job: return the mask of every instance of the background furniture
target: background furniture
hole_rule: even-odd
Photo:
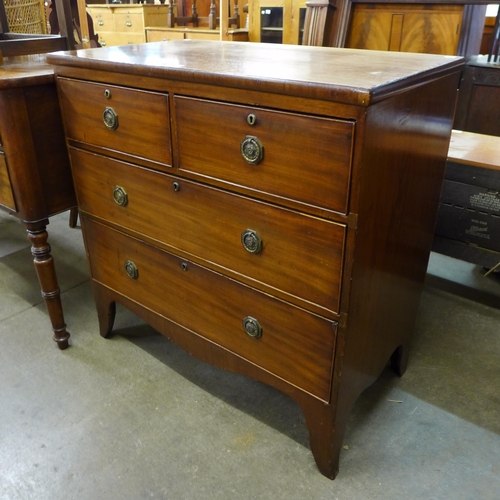
[[[249,39],[252,42],[280,43],[287,44],[302,44],[302,40],[306,11],[306,0],[253,0],[249,5],[250,26]]]
[[[455,129],[484,134],[500,136],[500,63],[488,62],[488,55],[475,57],[468,61],[462,76],[454,125]]]
[[[500,263],[500,137],[472,133],[454,130],[452,134],[444,182],[440,202],[433,246],[434,251],[492,269]]]
[[[372,383],[391,359],[397,373],[405,372],[410,338],[427,267],[462,63],[462,58],[277,45],[173,41],[165,44],[145,44],[121,49],[122,58],[117,61],[112,50],[102,49],[83,55],[74,52],[51,54],[49,60],[55,67],[101,334],[108,337],[113,327],[116,301],[122,303],[191,353],[212,364],[250,376],[271,385],[291,396],[304,410],[314,456],[321,471],[330,478],[336,476],[347,416],[359,393]]]
[[[4,55],[0,71],[0,207],[23,221],[26,226],[43,297],[49,313],[55,340],[61,350],[68,346],[69,334],[66,330],[58,283],[46,229],[50,216],[76,206],[76,202],[52,69],[45,61],[45,56],[34,54],[74,47],[73,31],[66,28],[72,26],[69,3],[58,1],[59,22],[62,36],[14,34],[10,32],[3,3],[0,3],[0,23],[2,30],[0,44],[0,53]]]
[[[167,26],[168,5],[136,4],[92,4],[87,6],[87,11],[93,19],[94,32],[98,35],[100,46],[111,46],[142,43],[146,42],[146,27],[150,27]]]

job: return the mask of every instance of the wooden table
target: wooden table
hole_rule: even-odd
[[[125,305],[170,339],[206,362],[258,379],[290,395],[304,410],[314,457],[322,473],[331,478],[336,475],[348,413],[360,393],[375,380],[390,359],[399,375],[406,370],[409,345],[427,266],[450,134],[462,58],[297,46],[198,41],[173,41],[48,55],[48,61],[54,64],[101,332],[106,337],[112,330],[116,301]]]
[[[0,207],[23,221],[26,226],[43,297],[46,303],[54,333],[53,337],[60,349],[68,347],[69,334],[66,329],[57,279],[46,229],[49,217],[74,207],[76,203],[52,68],[45,63],[45,55],[5,58],[0,70]]]

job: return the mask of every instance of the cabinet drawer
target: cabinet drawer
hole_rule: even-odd
[[[0,152],[0,204],[11,210],[16,211],[16,207],[13,193],[6,161],[4,154]]]
[[[89,83],[62,78],[58,78],[59,96],[65,121],[68,140],[89,144],[105,150],[106,154],[132,156],[134,162],[146,164],[155,163],[155,168],[166,170],[172,163],[170,124],[167,94],[129,89],[117,86]],[[116,116],[116,121],[109,120],[110,129],[104,124],[105,109],[110,117]]]
[[[289,305],[242,285],[219,274],[112,230],[101,224],[84,219],[85,238],[89,254],[92,278],[97,281],[179,325],[218,344],[283,379],[328,402],[337,324]],[[259,334],[257,321],[261,328],[261,336],[257,339],[248,335],[243,325],[246,318],[248,331]],[[124,269],[127,262],[129,271],[135,277],[130,277]]]
[[[302,214],[189,181],[71,148],[70,153],[80,210],[166,244],[169,248],[201,259],[222,270],[268,292],[309,308],[313,305],[323,313],[338,311],[345,235],[345,225]],[[113,192],[117,185],[127,193],[127,204],[121,207],[114,201]],[[243,238],[250,250],[258,250],[255,254],[244,248]],[[262,243],[260,251],[251,244],[258,246],[259,237]],[[242,238],[247,230],[255,231]]]
[[[119,32],[138,33],[144,33],[144,23],[143,19],[142,12],[132,13],[127,13],[115,12],[114,16],[115,18],[115,31]]]
[[[100,33],[100,31],[114,31],[114,26],[113,13],[108,10],[103,8],[95,9],[91,8],[87,9],[89,14],[92,18],[94,23],[94,30],[96,33]]]
[[[292,200],[330,210],[346,213],[347,207],[354,123],[235,105],[175,96],[175,110],[180,169],[184,172],[207,179],[212,178],[258,192],[270,194],[274,197]],[[263,148],[262,160],[255,165],[244,159],[241,150],[241,142],[248,137],[257,138]],[[255,140],[247,139],[250,150],[255,144]]]

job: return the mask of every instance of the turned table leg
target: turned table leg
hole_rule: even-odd
[[[30,222],[25,222],[27,228],[28,238],[32,245],[31,250],[43,297],[45,301],[54,332],[53,339],[61,350],[68,347],[68,340],[70,336],[66,329],[60,296],[60,291],[55,270],[54,263],[51,253],[51,247],[47,241],[48,235],[46,228],[49,220],[45,219],[34,223]]]

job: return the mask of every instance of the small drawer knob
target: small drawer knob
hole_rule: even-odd
[[[116,130],[118,126],[118,116],[114,109],[110,107],[106,107],[103,112],[103,121],[106,127],[110,130]]]
[[[243,319],[243,328],[247,335],[254,339],[259,339],[262,335],[262,328],[258,320],[250,316],[248,316]]]
[[[132,22],[130,21],[126,21],[125,24],[127,27],[131,27],[132,26]]]
[[[134,262],[130,260],[127,260],[124,265],[125,271],[128,276],[132,279],[137,279],[138,277],[138,269]]]
[[[121,206],[126,206],[128,203],[128,196],[125,190],[120,186],[116,186],[113,190],[113,198],[116,204],[117,204]]]
[[[244,248],[249,252],[254,254],[259,253],[262,249],[262,239],[256,231],[250,229],[246,229],[241,235],[241,241]]]
[[[242,141],[240,145],[240,151],[243,157],[248,163],[253,164],[257,164],[262,161],[264,152],[264,148],[260,141],[257,137],[253,136],[246,136]]]

